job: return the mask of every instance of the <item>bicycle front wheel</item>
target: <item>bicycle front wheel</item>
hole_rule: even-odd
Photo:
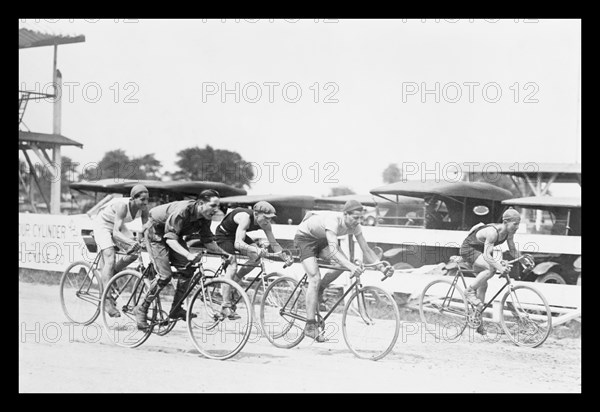
[[[461,288],[450,280],[441,279],[439,280],[434,280],[425,287],[419,299],[419,308],[422,325],[426,333],[432,334],[438,339],[443,339],[449,341],[453,341],[461,335],[467,326],[468,314],[468,304]]]
[[[342,330],[345,341],[349,349],[359,358],[374,360],[378,360],[386,356],[393,348],[397,340],[400,328],[400,315],[398,307],[392,296],[385,290],[375,286],[366,286],[361,288],[350,297],[345,306],[342,318]]]
[[[518,346],[533,347],[538,347],[546,340],[551,332],[552,326],[552,314],[549,306],[543,295],[538,291],[532,287],[524,285],[519,285],[514,287],[505,294],[501,301],[502,309],[500,316],[501,325],[508,337]]]
[[[149,279],[143,279],[141,274],[135,270],[127,269],[116,274],[107,284],[102,295],[101,308],[102,320],[106,331],[111,340],[116,344],[123,347],[134,348],[139,346],[145,342],[152,332],[152,326],[144,330],[138,330],[136,320],[133,312],[134,308],[141,300],[145,295],[149,288]],[[106,307],[108,300],[112,300],[120,313],[120,317],[111,317],[107,312]],[[155,301],[147,313],[147,318],[154,318],[153,311],[158,309]]]
[[[70,264],[63,273],[60,283],[60,298],[63,311],[65,315],[71,322],[82,325],[88,325],[96,320],[100,312],[100,300],[102,293],[102,285],[98,270],[91,270],[91,265],[84,261],[77,261]]]
[[[272,282],[268,287],[265,292],[261,302],[260,313],[260,325],[263,335],[275,346],[281,348],[291,348],[299,344],[304,337],[304,328],[306,321],[306,293],[304,287],[298,285],[298,281],[290,277],[282,277]]]
[[[188,310],[187,325],[189,335],[198,351],[207,358],[221,360],[230,358],[239,353],[248,341],[253,324],[251,303],[244,289],[235,282],[224,278],[214,278],[201,281],[198,289],[191,300]],[[235,306],[235,315],[224,316],[220,310],[223,300],[222,288],[226,284],[236,291],[240,297]],[[191,313],[195,314],[197,318],[192,318]]]

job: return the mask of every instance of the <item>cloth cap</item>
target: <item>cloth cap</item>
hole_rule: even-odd
[[[275,217],[276,215],[276,211],[274,207],[269,203],[265,201],[259,201],[254,205],[253,210],[258,213],[263,213],[268,217]]]
[[[520,220],[521,218],[520,213],[518,212],[514,209],[508,209],[503,213],[502,217],[502,221],[509,221]]]
[[[343,212],[348,213],[358,210],[363,211],[364,209],[363,205],[359,202],[356,200],[353,199],[349,200],[345,203],[343,208]]]
[[[130,194],[130,197],[134,197],[140,193],[144,192],[148,193],[148,191],[146,187],[143,185],[139,184],[132,187]]]

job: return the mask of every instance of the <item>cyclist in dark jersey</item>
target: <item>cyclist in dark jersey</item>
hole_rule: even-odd
[[[502,223],[482,225],[476,225],[470,232],[461,245],[460,252],[461,257],[466,261],[472,264],[475,272],[478,273],[475,279],[466,290],[465,293],[467,300],[479,308],[483,307],[483,303],[487,287],[487,281],[493,276],[495,272],[505,273],[508,269],[505,261],[495,258],[492,254],[494,246],[507,242],[510,254],[517,259],[520,255],[516,248],[514,241],[514,235],[518,229],[521,218],[519,213],[513,209],[507,209],[502,216]],[[482,333],[482,329],[478,327],[478,332]]]
[[[235,208],[227,214],[217,228],[215,239],[218,245],[227,252],[233,254],[237,251],[249,257],[247,264],[251,265],[268,252],[254,244],[254,240],[248,236],[247,232],[258,230],[263,230],[274,253],[281,253],[282,249],[273,234],[271,224],[272,220],[275,216],[275,209],[269,202],[261,201],[254,205],[252,210],[244,208]],[[226,269],[225,277],[239,283],[242,278],[255,268],[252,266],[243,266],[238,273],[236,259]],[[228,285],[223,285],[223,297],[222,313],[230,318],[234,319],[239,317],[232,308],[230,288]]]

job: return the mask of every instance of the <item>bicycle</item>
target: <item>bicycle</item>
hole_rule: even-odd
[[[344,339],[348,348],[359,358],[378,360],[387,355],[395,345],[400,330],[400,314],[396,302],[388,292],[378,286],[362,286],[359,273],[351,285],[322,317],[317,309],[317,324],[321,334],[325,333],[325,321],[332,315],[339,304],[351,293],[350,297],[346,302],[343,309],[341,323]],[[299,281],[291,277],[284,276],[274,281],[267,289],[261,302],[260,325],[268,340],[275,346],[281,348],[291,348],[299,344],[304,338],[304,326],[306,322],[306,288],[308,284],[308,276],[306,272]],[[356,260],[355,264],[363,270],[383,263],[385,265],[383,281],[393,275],[393,268],[386,260],[368,265]],[[348,270],[344,268],[320,263],[319,267],[340,270]]]
[[[178,302],[171,302],[171,308],[176,307],[185,300],[189,302],[186,322],[188,334],[197,350],[207,358],[223,360],[230,358],[239,353],[247,342],[251,331],[253,319],[250,301],[244,290],[236,283],[228,279],[215,277],[212,271],[204,270],[201,260],[207,253],[201,251],[193,261],[187,264],[184,270],[194,269],[188,288]],[[149,270],[150,266],[142,273],[131,269],[127,269],[116,274],[107,285],[102,295],[101,308],[104,327],[112,341],[119,346],[131,348],[138,347],[146,341],[152,333],[163,336],[170,332],[180,319],[172,319],[167,312],[162,309],[163,300],[167,301],[164,293],[158,295],[151,304],[147,316],[150,325],[142,330],[138,329],[133,310],[159,279],[154,270]],[[222,296],[221,288],[225,283],[238,292],[240,298],[237,303],[238,319],[232,319],[221,315]],[[115,306],[124,314],[125,322],[118,318],[110,318],[104,310],[109,294],[113,294],[116,301]],[[175,273],[174,277],[181,275]],[[121,332],[127,332],[126,336]],[[227,263],[221,264],[226,267]]]
[[[66,268],[61,277],[60,284],[60,299],[62,308],[65,315],[71,322],[81,325],[88,325],[94,322],[97,318],[100,312],[100,302],[103,290],[103,286],[100,274],[99,264],[103,254],[99,251],[91,264],[86,261],[76,261],[72,263]],[[119,249],[116,250],[117,255],[121,255],[128,256],[138,252],[139,248],[135,247],[127,252],[124,252]]]
[[[253,308],[260,305],[260,302],[269,285],[276,279],[284,276],[282,273],[274,272],[268,274],[265,265],[265,259],[283,259],[284,263],[283,267],[284,269],[290,266],[293,262],[290,260],[292,255],[290,251],[284,250],[281,254],[277,253],[267,253],[259,258],[257,262],[252,264],[244,263],[238,263],[238,266],[256,267],[260,268],[260,272],[249,281],[245,281],[245,277],[249,275],[249,273],[242,279],[240,281],[239,285],[242,286],[250,298]],[[219,276],[223,274],[226,268],[222,263],[214,272],[214,276]],[[240,296],[233,296],[233,304],[236,304]],[[246,255],[237,255],[241,257]]]
[[[532,347],[540,346],[548,337],[552,328],[552,313],[544,296],[536,289],[527,285],[514,285],[508,273],[513,263],[522,260],[525,256],[507,262],[507,271],[499,275],[505,278],[506,282],[490,300],[479,309],[465,298],[463,288],[467,289],[464,274],[476,274],[472,269],[461,267],[459,258],[446,265],[447,273],[452,273],[453,279],[438,279],[431,282],[425,287],[419,299],[419,310],[421,319],[427,331],[439,338],[443,337],[449,340],[457,339],[468,326],[475,329],[482,325],[484,311],[488,308],[506,287],[509,287],[500,302],[499,320],[503,330],[512,342],[519,346]]]

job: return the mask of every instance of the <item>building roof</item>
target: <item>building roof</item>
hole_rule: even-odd
[[[55,145],[68,146],[77,146],[81,148],[83,147],[83,144],[59,134],[49,134],[23,131],[19,131],[19,141],[20,145],[27,145],[27,143],[34,143],[38,144],[42,146],[46,145],[50,147]]]
[[[50,29],[40,27],[42,26],[26,23],[19,23],[19,49],[37,47],[58,45],[76,43],[85,42],[85,35],[70,35],[62,34]]]

